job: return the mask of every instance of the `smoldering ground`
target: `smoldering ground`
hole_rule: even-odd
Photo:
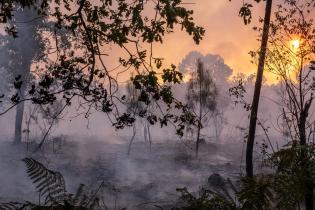
[[[219,173],[223,176],[239,176],[239,171],[241,147],[216,145],[208,143],[203,145],[198,160],[194,156],[194,152],[186,145],[179,141],[167,141],[153,144],[150,149],[142,139],[136,139],[130,155],[127,155],[127,144],[120,144],[106,143],[92,139],[73,137],[67,137],[61,147],[52,152],[52,143],[48,142],[41,151],[32,155],[33,158],[41,162],[50,169],[61,172],[65,179],[68,191],[74,193],[81,182],[90,190],[98,193],[107,207],[119,209],[125,207],[129,209],[154,209],[154,205],[175,205],[179,197],[176,188],[186,187],[193,191],[198,191],[199,187],[207,184],[208,177],[213,173]],[[30,154],[26,149],[26,144],[17,147],[8,142],[2,142],[1,147],[1,174],[2,184],[0,195],[2,201],[15,200],[27,200],[38,203],[38,195],[32,183],[27,176],[24,165],[21,159]]]
[[[34,153],[37,145],[24,143],[19,146],[12,144],[14,113],[10,112],[0,119],[1,130],[0,147],[0,176],[1,182],[0,195],[1,201],[8,201],[27,200],[37,203],[41,202],[32,181],[27,177],[25,165],[21,160],[26,157],[32,157],[50,169],[61,172],[64,176],[68,193],[74,193],[81,183],[85,184],[86,188],[99,196],[101,201],[110,209],[158,209],[153,205],[162,206],[166,209],[177,204],[180,195],[175,189],[185,187],[196,193],[200,187],[207,185],[209,176],[214,173],[220,174],[224,177],[235,178],[239,177],[243,166],[244,141],[248,124],[248,112],[239,104],[235,105],[228,94],[229,87],[235,85],[228,80],[228,75],[232,72],[227,68],[226,71],[220,71],[216,83],[221,89],[219,106],[222,110],[222,126],[219,139],[214,139],[213,122],[201,130],[206,141],[201,146],[199,157],[195,158],[195,136],[185,136],[181,139],[176,135],[173,126],[161,129],[157,126],[151,126],[152,145],[145,141],[143,135],[143,124],[137,120],[137,132],[128,157],[128,145],[132,135],[132,128],[127,128],[119,132],[114,129],[105,116],[95,112],[86,119],[82,116],[72,119],[70,115],[75,115],[76,109],[72,107],[65,117],[54,128],[41,149]],[[278,130],[279,111],[277,106],[270,107],[270,103],[279,97],[276,92],[277,86],[266,86],[262,92],[261,112],[259,118],[264,127],[268,129],[268,134],[273,144],[284,144],[282,133]],[[262,160],[260,148],[261,144],[266,141],[266,132],[258,125],[257,136],[257,144],[255,148],[256,163]],[[30,142],[40,142],[43,133],[38,129],[38,125],[34,124],[31,130]],[[187,87],[185,83],[172,88],[177,98],[184,100]],[[244,100],[249,101],[255,83],[249,77],[244,84],[247,91]],[[218,56],[209,55],[204,57],[205,62],[214,60],[220,63],[218,71],[224,69],[223,60]],[[188,56],[186,60],[196,61]]]

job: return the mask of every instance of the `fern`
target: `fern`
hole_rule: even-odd
[[[67,198],[65,183],[64,179],[61,173],[53,171],[48,169],[41,163],[31,158],[24,158],[23,161],[26,165],[27,169],[27,173],[29,177],[32,181],[40,195],[40,197],[44,198],[45,202],[45,206],[47,204],[60,204],[64,202]]]
[[[103,186],[103,182],[99,187],[97,191],[93,194],[87,191],[85,185],[81,184],[74,195],[67,193],[64,178],[60,172],[53,171],[47,168],[41,163],[32,158],[25,158],[22,160],[26,165],[27,169],[27,173],[29,177],[32,181],[36,189],[39,193],[40,198],[43,198],[45,202],[43,207],[61,206],[65,209],[71,209],[77,207],[84,209],[98,209],[99,199],[96,195],[101,187]],[[0,203],[0,210],[26,210],[39,208],[41,207],[27,201],[23,203],[14,202]]]
[[[22,203],[16,202],[9,202],[5,203],[0,203],[0,210],[20,210],[29,209],[35,206],[35,205],[29,202]]]
[[[72,200],[73,205],[75,206],[79,204],[80,202],[81,204],[82,198],[83,197],[84,197],[85,190],[85,186],[84,184],[80,184]]]
[[[184,203],[179,207],[175,207],[171,209],[174,210],[240,210],[237,206],[236,204],[216,193],[210,190],[208,190],[203,188],[199,191],[199,195],[196,196],[188,191],[187,188],[181,188],[176,190],[181,193],[181,199]]]
[[[89,194],[86,189],[86,186],[84,184],[80,184],[75,194],[75,195],[70,197],[70,201],[69,202],[74,206],[80,206],[87,207],[89,199]]]
[[[273,177],[269,175],[259,175],[261,176],[256,176],[252,178],[247,177],[243,177],[241,180],[241,184],[242,186],[240,191],[238,194],[238,198],[239,200],[242,204],[242,209],[245,210],[257,210],[270,209],[270,205],[274,200],[274,194],[272,189],[273,183]]]
[[[0,210],[14,210],[18,208],[18,203],[14,202],[11,202],[7,203],[1,203],[0,206]]]
[[[87,190],[85,185],[84,184],[80,184],[74,196],[70,196],[69,199],[69,203],[74,206],[79,206],[84,207],[90,209],[98,209],[100,208],[96,208],[99,204],[99,199],[97,196],[97,194],[99,190],[103,185],[103,182],[102,182],[97,191],[93,193],[94,192],[90,191]]]

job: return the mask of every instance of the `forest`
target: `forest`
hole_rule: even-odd
[[[0,158],[0,210],[313,210],[315,205],[315,24],[315,0],[102,0],[0,0]]]

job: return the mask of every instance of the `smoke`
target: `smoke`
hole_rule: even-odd
[[[176,188],[183,187],[187,187],[193,190],[198,190],[198,187],[207,183],[207,179],[212,172],[228,175],[239,173],[238,162],[232,161],[235,160],[231,150],[220,146],[206,145],[202,147],[200,160],[193,158],[193,152],[183,144],[179,142],[169,140],[162,143],[154,143],[151,150],[144,144],[140,142],[134,144],[131,154],[127,156],[125,145],[107,143],[93,139],[74,137],[68,137],[67,141],[63,143],[61,149],[53,152],[51,143],[46,144],[42,151],[31,155],[52,170],[59,171],[64,175],[69,192],[74,192],[80,183],[84,183],[89,189],[95,190],[103,182],[105,183],[102,189],[102,195],[105,202],[108,206],[113,208],[115,198],[117,206],[131,208],[136,205],[146,202],[175,203],[178,198]],[[34,187],[26,175],[25,168],[21,160],[24,157],[31,154],[23,147],[18,149],[7,143],[2,143],[1,148],[6,151],[1,151],[1,167],[6,168],[5,172],[1,172],[1,179],[6,181],[2,184],[0,196],[1,200],[15,199],[26,200],[37,202],[38,197]]]
[[[205,143],[201,145],[199,158],[195,158],[194,154],[195,136],[186,135],[182,138],[176,136],[173,127],[161,128],[157,125],[151,126],[152,146],[144,141],[144,131],[142,123],[137,123],[137,133],[129,157],[127,153],[128,144],[132,133],[132,127],[117,131],[113,128],[106,115],[94,111],[87,119],[84,114],[77,116],[76,103],[67,109],[63,117],[55,127],[41,150],[33,153],[42,136],[37,124],[33,124],[31,130],[31,139],[33,143],[24,143],[18,147],[11,144],[13,133],[14,117],[15,113],[11,112],[0,118],[1,131],[0,146],[0,176],[1,182],[0,201],[17,200],[29,200],[33,202],[38,202],[38,194],[27,176],[21,159],[26,156],[30,156],[41,162],[50,169],[61,172],[65,178],[68,191],[74,193],[79,184],[83,183],[90,189],[95,191],[103,183],[99,195],[109,208],[150,209],[156,203],[167,208],[176,204],[179,195],[175,188],[186,187],[193,191],[197,191],[199,187],[207,184],[208,177],[213,173],[218,173],[225,177],[236,179],[240,176],[243,166],[244,140],[247,132],[249,112],[240,104],[235,104],[229,93],[229,89],[237,84],[230,79],[232,72],[219,55],[203,55],[197,52],[191,52],[183,60],[180,65],[180,69],[184,74],[193,71],[197,58],[201,58],[206,68],[210,68],[216,83],[220,91],[219,104],[223,115],[221,124],[222,128],[219,140],[214,139],[214,125],[212,121],[207,127],[203,128],[201,132],[206,136]],[[265,84],[263,88],[259,113],[259,119],[268,130],[268,134],[273,141],[273,145],[285,143],[279,122],[279,96],[278,91],[279,85],[272,86]],[[244,96],[244,100],[250,104],[254,85],[253,76],[245,79],[244,86],[247,91]],[[265,131],[258,125],[257,137],[256,158],[260,157],[260,144],[266,140]],[[187,88],[185,83],[173,87],[174,95],[184,101]],[[26,107],[32,107],[29,103]]]

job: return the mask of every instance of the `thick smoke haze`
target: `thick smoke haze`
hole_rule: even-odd
[[[160,206],[173,206],[178,202],[178,194],[175,188],[186,187],[193,191],[197,191],[202,186],[207,186],[209,176],[213,173],[218,173],[227,178],[237,179],[244,169],[244,142],[248,125],[249,112],[240,104],[236,104],[229,94],[229,89],[237,84],[232,77],[233,71],[219,55],[204,54],[194,51],[186,55],[179,65],[180,70],[185,76],[195,71],[196,62],[199,58],[204,64],[205,68],[209,69],[219,90],[218,105],[221,115],[219,139],[215,139],[214,122],[210,119],[209,125],[201,130],[206,142],[201,147],[199,159],[194,159],[194,136],[185,135],[181,138],[176,135],[173,126],[162,128],[158,125],[151,126],[152,146],[144,140],[143,122],[140,121],[136,123],[137,134],[131,148],[131,154],[127,156],[127,149],[132,133],[132,127],[116,131],[108,120],[107,116],[93,111],[89,117],[82,115],[76,116],[75,104],[66,110],[63,117],[50,133],[42,150],[36,153],[32,152],[36,146],[34,143],[26,143],[18,147],[13,147],[10,143],[13,137],[14,111],[8,112],[4,117],[0,118],[1,130],[1,151],[0,166],[5,170],[1,171],[0,178],[4,181],[0,193],[0,198],[6,201],[11,199],[30,200],[37,203],[37,195],[31,182],[27,177],[24,166],[21,159],[26,156],[34,157],[53,170],[59,171],[64,175],[69,192],[74,192],[81,182],[94,191],[102,182],[101,196],[108,206],[115,209],[114,202],[117,208],[154,209],[153,204],[158,202]],[[265,128],[268,128],[268,135],[273,141],[274,146],[286,143],[281,128],[278,114],[279,110],[276,103],[279,99],[279,85],[265,85],[262,94],[259,119]],[[256,149],[256,160],[260,161],[260,145],[267,140],[265,131],[258,126],[257,136],[258,142]],[[254,84],[253,77],[246,77],[244,84],[247,91],[243,99],[250,103]],[[172,88],[177,99],[184,101],[187,90],[187,83],[183,83]],[[33,123],[30,135],[32,142],[41,140],[43,132]],[[31,109],[32,105],[26,104],[26,113]]]
[[[238,1],[234,0],[200,1],[178,0],[92,0],[34,1],[7,0],[0,2],[0,204],[0,210],[45,210],[49,209],[110,210],[144,210],[267,209],[314,209],[315,119],[315,32],[314,28],[315,0],[264,0]]]

